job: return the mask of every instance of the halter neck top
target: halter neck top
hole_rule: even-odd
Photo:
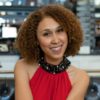
[[[29,82],[31,90],[34,100],[66,100],[71,89],[72,88],[71,83],[69,79],[69,77],[67,71],[64,71],[60,73],[54,74],[50,73],[46,71],[41,67],[39,67],[36,71],[32,78],[31,78]]]

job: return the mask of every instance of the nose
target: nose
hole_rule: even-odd
[[[57,34],[55,32],[52,36],[52,43],[55,44],[59,43],[59,38]]]

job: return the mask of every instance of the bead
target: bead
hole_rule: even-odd
[[[48,69],[48,67],[45,68]]]
[[[53,74],[56,74],[54,71]]]
[[[60,64],[58,65],[53,65],[46,62],[43,57],[39,60],[39,66],[40,64],[42,68],[47,71],[54,74],[59,73],[66,70],[66,67],[67,69],[70,64],[70,61],[66,58],[68,57],[64,57]]]

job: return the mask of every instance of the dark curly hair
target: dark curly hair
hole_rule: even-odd
[[[49,5],[42,7],[39,9],[30,13],[25,22],[23,22],[23,23],[19,29],[18,36],[16,39],[16,46],[18,49],[22,57],[23,57],[29,62],[34,62],[38,61],[39,56],[43,53],[40,48],[37,44],[37,38],[36,36],[37,32],[37,28],[39,24],[42,19],[48,16],[52,18],[56,21],[61,25],[63,26],[65,30],[67,35],[68,35],[68,45],[66,49],[65,54],[67,56],[73,56],[77,54],[79,50],[82,43],[83,38],[82,29],[80,23],[78,19],[73,13],[73,12],[61,5],[57,4],[49,4]]]

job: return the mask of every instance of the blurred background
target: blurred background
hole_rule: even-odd
[[[14,42],[16,38],[18,30],[20,26],[24,21],[29,13],[38,9],[39,7],[44,6],[48,4],[61,4],[67,8],[73,11],[80,21],[83,29],[84,37],[84,41],[82,46],[77,56],[73,57],[69,57],[69,58],[74,65],[78,66],[78,67],[87,71],[91,78],[91,80],[89,88],[85,99],[88,100],[100,100],[100,0],[0,0],[0,100],[14,100],[14,76],[13,72],[16,61],[20,58],[20,56],[16,49],[14,47]]]

